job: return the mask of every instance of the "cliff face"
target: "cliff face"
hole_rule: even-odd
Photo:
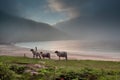
[[[66,34],[55,28],[47,24],[43,23],[36,22],[31,20],[25,19],[18,17],[7,14],[1,11],[0,12],[0,43],[4,43],[19,42],[34,41],[47,40],[55,40],[64,39],[66,38]]]

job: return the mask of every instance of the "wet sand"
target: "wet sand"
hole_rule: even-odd
[[[12,56],[24,56],[24,54],[27,58],[28,57],[32,58],[32,53],[31,53],[29,48],[24,48],[12,45],[0,45],[0,57],[1,55]],[[95,60],[110,61],[120,61],[120,58],[115,58],[103,56],[88,55],[80,54],[68,53],[68,59],[71,60]],[[51,53],[51,59],[58,59],[58,58],[54,52],[55,51],[43,50],[37,50],[40,51],[47,52]]]

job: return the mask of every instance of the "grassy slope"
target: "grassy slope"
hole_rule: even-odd
[[[5,80],[12,80],[14,79],[21,80],[23,78],[24,78],[23,80],[33,80],[31,79],[38,80],[45,80],[50,79],[48,80],[53,80],[53,78],[58,77],[61,73],[67,76],[68,74],[68,77],[73,77],[77,76],[76,73],[80,73],[79,74],[80,77],[80,74],[83,75],[89,74],[90,75],[83,78],[81,77],[82,79],[80,80],[119,80],[120,78],[120,62],[106,61],[84,60],[67,60],[69,61],[61,60],[62,61],[57,60],[53,60],[43,59],[45,60],[36,59],[21,57],[2,56],[0,56],[0,63],[6,64],[4,63],[11,64],[21,64],[17,66],[21,67],[19,66],[22,64],[41,64],[47,66],[48,66],[48,70],[47,71],[43,69],[39,69],[43,72],[39,72],[41,76],[41,73],[43,77],[39,76],[39,75],[34,77],[34,76],[27,75],[21,74],[19,74],[19,79],[16,77],[17,78],[6,79],[5,77]],[[6,68],[3,68],[3,73],[4,71],[5,70],[8,74],[8,71],[6,71]],[[69,79],[72,80],[79,80],[77,79]],[[72,74],[68,72],[72,71]],[[18,69],[20,68],[17,68],[14,70]],[[53,69],[51,72],[51,68]],[[18,75],[17,73],[14,75]],[[56,71],[56,73],[53,72]],[[50,72],[49,70],[50,68]],[[6,76],[6,73],[5,74]],[[96,77],[98,78],[95,78]]]
[[[24,64],[23,63],[27,64],[31,63],[29,64],[34,64],[39,63],[37,64],[41,63],[39,64],[43,63],[48,66],[51,66],[61,68],[68,70],[78,71],[79,70],[82,68],[88,67],[89,68],[101,69],[108,70],[120,71],[120,62],[106,61],[101,61],[87,60],[67,60],[69,61],[61,60],[62,61],[56,60],[52,60],[44,59],[46,60],[41,59],[43,60],[38,59],[34,59],[21,57],[17,57],[5,56],[0,56],[0,62],[7,63],[11,63],[9,64],[16,63],[20,63]]]

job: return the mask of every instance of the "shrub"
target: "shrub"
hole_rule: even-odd
[[[85,68],[83,69],[78,72],[71,71],[62,73],[58,78],[61,79],[59,78],[64,78],[66,80],[98,80],[99,77],[101,77],[101,75],[100,71],[95,70],[93,69]]]
[[[15,65],[11,65],[9,69],[13,71],[18,74],[23,74],[25,70],[25,67],[23,66]]]
[[[9,65],[1,63],[0,64],[0,80],[15,80],[15,73],[13,71],[9,70]]]

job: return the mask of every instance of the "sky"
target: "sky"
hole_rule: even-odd
[[[120,16],[120,1],[118,0],[73,0],[75,1],[71,0],[50,0],[50,1],[54,8],[55,9],[59,11],[64,11],[68,12],[69,15],[71,15],[71,17],[82,16]],[[58,5],[60,6],[56,6],[56,4]]]
[[[54,25],[60,24],[61,30],[62,30],[67,33],[67,31],[71,33],[73,35],[80,39],[91,41],[100,40],[114,40],[114,42],[118,41],[118,45],[115,44],[115,46],[119,47],[117,48],[120,49],[120,35],[119,37],[120,31],[120,0],[0,0],[0,12],[4,12],[11,15],[20,17],[32,20],[37,22],[41,22],[46,23],[58,28],[59,26],[58,27]],[[67,30],[66,31],[64,27],[66,27]],[[97,21],[101,21],[102,22],[97,22]],[[0,29],[1,30],[2,30],[1,26]],[[94,25],[96,26],[93,26]],[[9,30],[8,31],[9,33]],[[103,45],[104,47],[104,44]]]
[[[12,15],[21,17],[34,20],[34,21],[47,23],[52,25],[53,24],[58,23],[56,22],[62,21],[67,19],[67,17],[64,12],[62,13],[60,13],[56,11],[52,10],[52,7],[51,9],[49,5],[51,4],[47,1],[49,0],[0,0],[0,10],[1,10]]]
[[[96,16],[107,17],[105,16],[112,17],[120,17],[120,1],[118,0],[0,0],[0,10],[1,10],[10,14],[21,17],[34,20],[35,21],[40,22],[44,22],[52,25],[57,23],[60,22],[64,21],[81,16]]]

